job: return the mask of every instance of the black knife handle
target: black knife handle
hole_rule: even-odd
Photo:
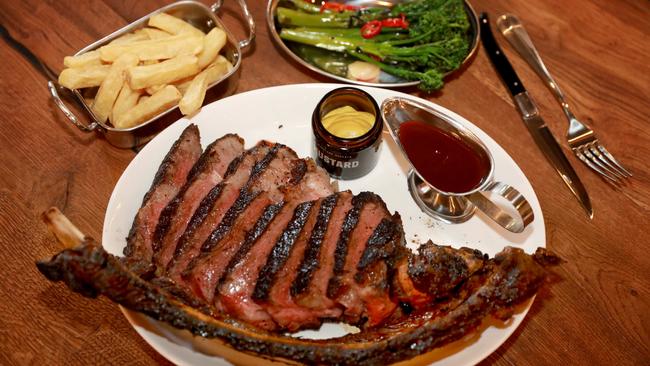
[[[487,13],[483,12],[480,16],[480,26],[481,38],[484,47],[494,67],[502,80],[509,90],[512,96],[519,94],[526,91],[524,87],[506,56],[497,43],[491,30],[489,19]]]

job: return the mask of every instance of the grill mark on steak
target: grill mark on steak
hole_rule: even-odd
[[[401,230],[402,232],[401,220],[398,214],[396,214],[390,219],[384,218],[375,229],[366,246],[357,266],[357,271],[362,271],[376,261],[384,260],[388,261],[394,257],[394,253],[395,248],[387,248],[388,243],[389,244],[394,242],[392,241],[399,237]]]
[[[307,218],[298,236],[289,250],[288,257],[282,265],[278,264],[279,268],[272,282],[268,283],[271,287],[268,291],[268,295],[263,298],[254,298],[254,300],[262,305],[280,328],[290,331],[295,331],[303,327],[315,327],[320,324],[320,320],[316,313],[295,303],[291,293],[292,284],[299,274],[299,268],[304,256],[306,247],[319,215],[321,205],[326,198],[322,198],[314,202],[302,203],[310,206]],[[265,282],[259,282],[267,279],[267,275],[260,275],[256,285],[256,289],[265,287]],[[267,265],[277,263],[269,258]],[[284,247],[283,243],[279,242],[279,246]]]
[[[247,235],[247,239],[230,262],[219,283],[217,300],[220,308],[236,317],[260,328],[272,330],[278,327],[262,306],[254,302],[252,295],[259,277],[259,272],[268,260],[269,255],[278,241],[282,239],[282,235],[294,215],[295,209],[299,204],[331,194],[333,190],[330,184],[328,175],[310,159],[302,164],[306,168],[299,168],[300,173],[296,174],[294,169],[292,183],[280,189],[284,197],[284,203],[277,205],[278,211],[268,225],[264,225],[263,230],[254,230]],[[302,174],[303,178],[299,181],[295,181]],[[296,237],[299,231],[294,230]]]
[[[258,219],[253,228],[247,232],[244,241],[235,254],[231,259],[223,272],[218,284],[218,286],[223,285],[227,277],[236,266],[242,262],[245,257],[249,252],[256,242],[263,234],[279,212],[285,206],[285,202],[279,202],[279,203],[268,205],[264,210],[262,214]],[[260,252],[259,255],[263,255]]]
[[[152,242],[155,229],[162,211],[178,192],[186,181],[189,172],[201,153],[201,148],[199,131],[196,125],[190,124],[181,134],[179,139],[175,141],[159,167],[151,186],[145,195],[141,207],[137,213],[127,238],[127,244],[123,252],[131,262],[143,261],[150,262],[153,254]]]
[[[195,294],[207,302],[211,304],[214,298],[216,286],[226,266],[241,244],[247,232],[252,229],[258,218],[267,206],[274,203],[267,192],[263,192],[253,197],[240,217],[231,224],[232,229],[209,251],[203,252],[193,259],[188,267],[181,276],[184,281]]]
[[[369,192],[363,192],[352,198],[352,208],[346,215],[341,228],[341,233],[337,242],[334,257],[335,257],[334,264],[334,275],[340,275],[343,269],[348,253],[348,243],[350,239],[350,235],[358,223],[362,208],[370,201]]]
[[[318,256],[320,252],[320,247],[326,231],[333,210],[339,198],[339,194],[334,194],[325,198],[320,207],[316,223],[308,242],[304,255],[304,257],[298,270],[299,275],[296,278],[291,288],[291,292],[292,296],[296,296],[305,292],[313,274],[318,265]]]
[[[272,286],[276,281],[278,273],[288,260],[290,253],[297,238],[302,231],[308,219],[310,212],[315,205],[315,201],[308,201],[298,205],[291,220],[272,250],[264,267],[261,270],[252,297],[255,301],[267,300]]]
[[[230,230],[233,223],[250,202],[259,192],[264,191],[271,192],[280,185],[289,181],[294,177],[290,174],[296,169],[294,165],[288,166],[291,160],[297,160],[297,157],[293,151],[284,145],[279,144],[275,144],[263,159],[256,163],[252,170],[249,178],[245,185],[241,188],[239,196],[235,202],[228,211],[219,225],[210,235],[201,248],[202,252],[210,252]]]
[[[235,203],[231,206],[218,226],[210,235],[201,248],[201,253],[192,260],[181,276],[188,284],[196,294],[204,299],[209,303],[213,302],[217,285],[227,265],[242,244],[245,238],[245,233],[251,230],[257,219],[262,213],[266,206],[279,202],[283,197],[277,188],[292,181],[292,172],[296,170],[296,164],[305,164],[297,158],[295,152],[284,145],[276,144],[265,157],[256,164],[245,186],[241,189],[240,194]]]
[[[242,262],[251,249],[263,233],[267,232],[270,224],[274,221],[278,213],[286,203],[282,202],[267,206],[262,215],[258,220],[253,228],[247,234],[245,239],[235,254],[231,258],[222,274],[218,284],[215,290],[215,299],[216,307],[226,312],[230,313],[236,318],[248,321],[259,328],[271,330],[277,328],[267,313],[253,303],[251,299],[246,297],[241,287],[247,286],[247,281],[254,281],[257,273],[251,273],[255,270],[244,267],[244,273],[239,273],[238,269],[242,268]],[[236,277],[233,280],[229,275],[234,272]],[[262,256],[265,254],[256,252],[255,255]],[[249,287],[254,284],[248,284]]]
[[[395,214],[390,219],[383,218],[370,237],[356,268],[357,272],[353,275],[354,281],[348,279],[349,293],[356,292],[363,304],[363,311],[358,315],[367,320],[363,327],[372,327],[378,325],[391,315],[397,307],[397,303],[391,298],[390,287],[390,279],[393,274],[394,263],[393,259],[402,247],[404,249],[402,224],[399,215]],[[342,299],[346,298],[345,291],[337,298]]]
[[[354,334],[323,340],[298,338],[247,327],[226,316],[215,313],[212,317],[185,305],[159,288],[144,280],[124,266],[119,259],[109,254],[91,239],[87,239],[82,245],[72,249],[65,249],[49,260],[36,262],[40,272],[51,281],[62,281],[71,289],[88,297],[102,295],[131,310],[137,311],[181,329],[187,329],[193,334],[208,338],[218,338],[239,351],[255,353],[263,357],[282,358],[308,364],[365,365],[389,364],[407,359],[462,338],[476,329],[485,317],[492,314],[504,319],[511,315],[514,307],[525,302],[539,290],[548,274],[545,266],[557,264],[559,260],[555,255],[540,247],[534,255],[527,255],[521,249],[508,247],[487,262],[485,268],[470,278],[481,277],[480,283],[472,289],[469,295],[446,313],[421,312],[395,319],[383,325]]]
[[[181,273],[185,270],[191,260],[200,253],[200,248],[212,232],[218,225],[227,211],[237,199],[240,190],[249,179],[253,166],[267,154],[271,147],[270,143],[262,141],[231,162],[226,173],[223,181],[213,188],[203,200],[190,221],[185,232],[180,239],[173,257],[167,268],[167,275],[176,282],[182,283]]]
[[[209,145],[189,173],[187,181],[175,197],[165,208],[162,212],[154,236],[153,247],[154,253],[153,260],[156,265],[163,269],[167,266],[176,248],[179,238],[184,232],[195,211],[208,192],[221,181],[231,161],[243,152],[243,139],[233,134],[227,134]]]
[[[296,303],[304,307],[320,313],[321,317],[338,317],[341,310],[334,301],[327,296],[327,290],[329,282],[333,275],[334,271],[334,257],[337,243],[343,231],[342,227],[347,214],[352,208],[352,195],[350,191],[340,192],[337,204],[332,212],[325,234],[320,245],[320,249],[317,257],[316,266],[311,276],[309,284],[304,292],[295,297]]]
[[[327,290],[328,297],[345,307],[344,315],[347,322],[360,325],[364,323],[364,319],[368,320],[369,325],[377,324],[391,314],[397,305],[390,300],[387,287],[383,293],[380,285],[374,292],[369,288],[361,288],[354,278],[357,273],[357,267],[369,241],[384,218],[389,221],[390,216],[384,203],[379,196],[370,192],[363,192],[353,198],[352,203],[352,208],[346,216],[336,248],[334,275],[329,282]],[[372,276],[375,280],[379,279],[379,273]]]

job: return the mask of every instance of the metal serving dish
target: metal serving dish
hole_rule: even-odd
[[[295,61],[311,70],[323,75],[342,82],[360,85],[378,87],[386,87],[390,88],[415,86],[419,84],[419,81],[409,81],[398,78],[383,72],[379,83],[352,80],[348,78],[331,73],[308,62],[295,53],[280,37],[279,33],[281,28],[278,22],[276,22],[276,9],[281,0],[269,0],[267,7],[267,23],[272,37],[279,47],[289,55]],[[447,77],[464,68],[473,57],[477,51],[480,38],[480,29],[477,15],[470,3],[466,0],[464,0],[465,8],[470,24],[470,50],[458,69],[444,75]],[[338,0],[333,2],[363,7],[389,7],[409,0]]]
[[[233,69],[217,81],[208,86],[208,90],[214,87],[218,87],[218,95],[229,95],[235,90],[239,77],[239,70],[242,60],[242,49],[248,47],[255,37],[255,24],[252,16],[244,0],[238,0],[247,23],[249,32],[248,39],[237,41],[216,15],[224,0],[219,0],[209,7],[196,1],[180,1],[161,8],[85,47],[74,55],[78,55],[98,48],[125,34],[145,27],[150,17],[162,12],[181,18],[207,33],[211,28],[218,27],[224,30],[227,36],[227,41],[221,52],[233,65]],[[80,90],[70,90],[61,86],[56,81],[52,80],[47,83],[52,97],[55,103],[72,123],[84,132],[96,131],[104,135],[107,141],[118,148],[132,148],[146,143],[165,127],[178,118],[160,118],[175,110],[177,106],[172,107],[147,121],[139,125],[129,128],[120,129],[106,123],[99,122],[84,98]],[[88,123],[83,123],[68,107],[61,97],[67,97],[82,108],[88,116]]]

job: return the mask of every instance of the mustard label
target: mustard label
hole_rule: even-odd
[[[322,124],[329,133],[341,138],[354,138],[362,136],[370,130],[375,122],[375,117],[370,113],[357,110],[350,106],[343,106],[328,112],[321,120]]]

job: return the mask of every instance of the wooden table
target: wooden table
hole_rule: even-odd
[[[489,11],[494,17],[508,11],[519,15],[579,117],[593,126],[610,151],[635,174],[622,189],[610,186],[571,155],[563,138],[567,123],[549,91],[499,35],[498,38],[564,149],[590,193],[596,216],[590,221],[532,142],[508,95],[482,49],[467,70],[449,82],[441,93],[421,96],[416,90],[406,90],[460,113],[494,138],[513,157],[530,180],[540,200],[547,229],[547,246],[568,261],[556,271],[561,278],[536,300],[528,316],[512,337],[483,363],[503,365],[603,364],[640,365],[650,363],[650,261],[647,253],[650,242],[650,194],[648,117],[650,113],[650,3],[643,0],[578,0],[502,1],[472,0],[477,11]],[[45,87],[46,79],[7,42],[0,42],[2,65],[0,73],[0,112],[4,116],[0,132],[0,231],[2,274],[0,282],[0,364],[168,364],[136,334],[114,304],[105,299],[89,300],[43,278],[34,266],[34,260],[54,254],[59,248],[38,217],[48,207],[57,206],[87,234],[100,239],[104,212],[115,182],[135,155],[134,151],[116,149],[96,135],[81,133],[56,110]],[[0,21],[10,34],[56,72],[61,71],[63,57],[156,9],[169,1],[26,1],[0,1]],[[258,25],[256,43],[244,58],[238,92],[282,84],[329,81],[289,60],[270,40],[265,21],[265,1],[248,1]],[[238,36],[245,34],[235,1],[227,1],[222,17]]]

